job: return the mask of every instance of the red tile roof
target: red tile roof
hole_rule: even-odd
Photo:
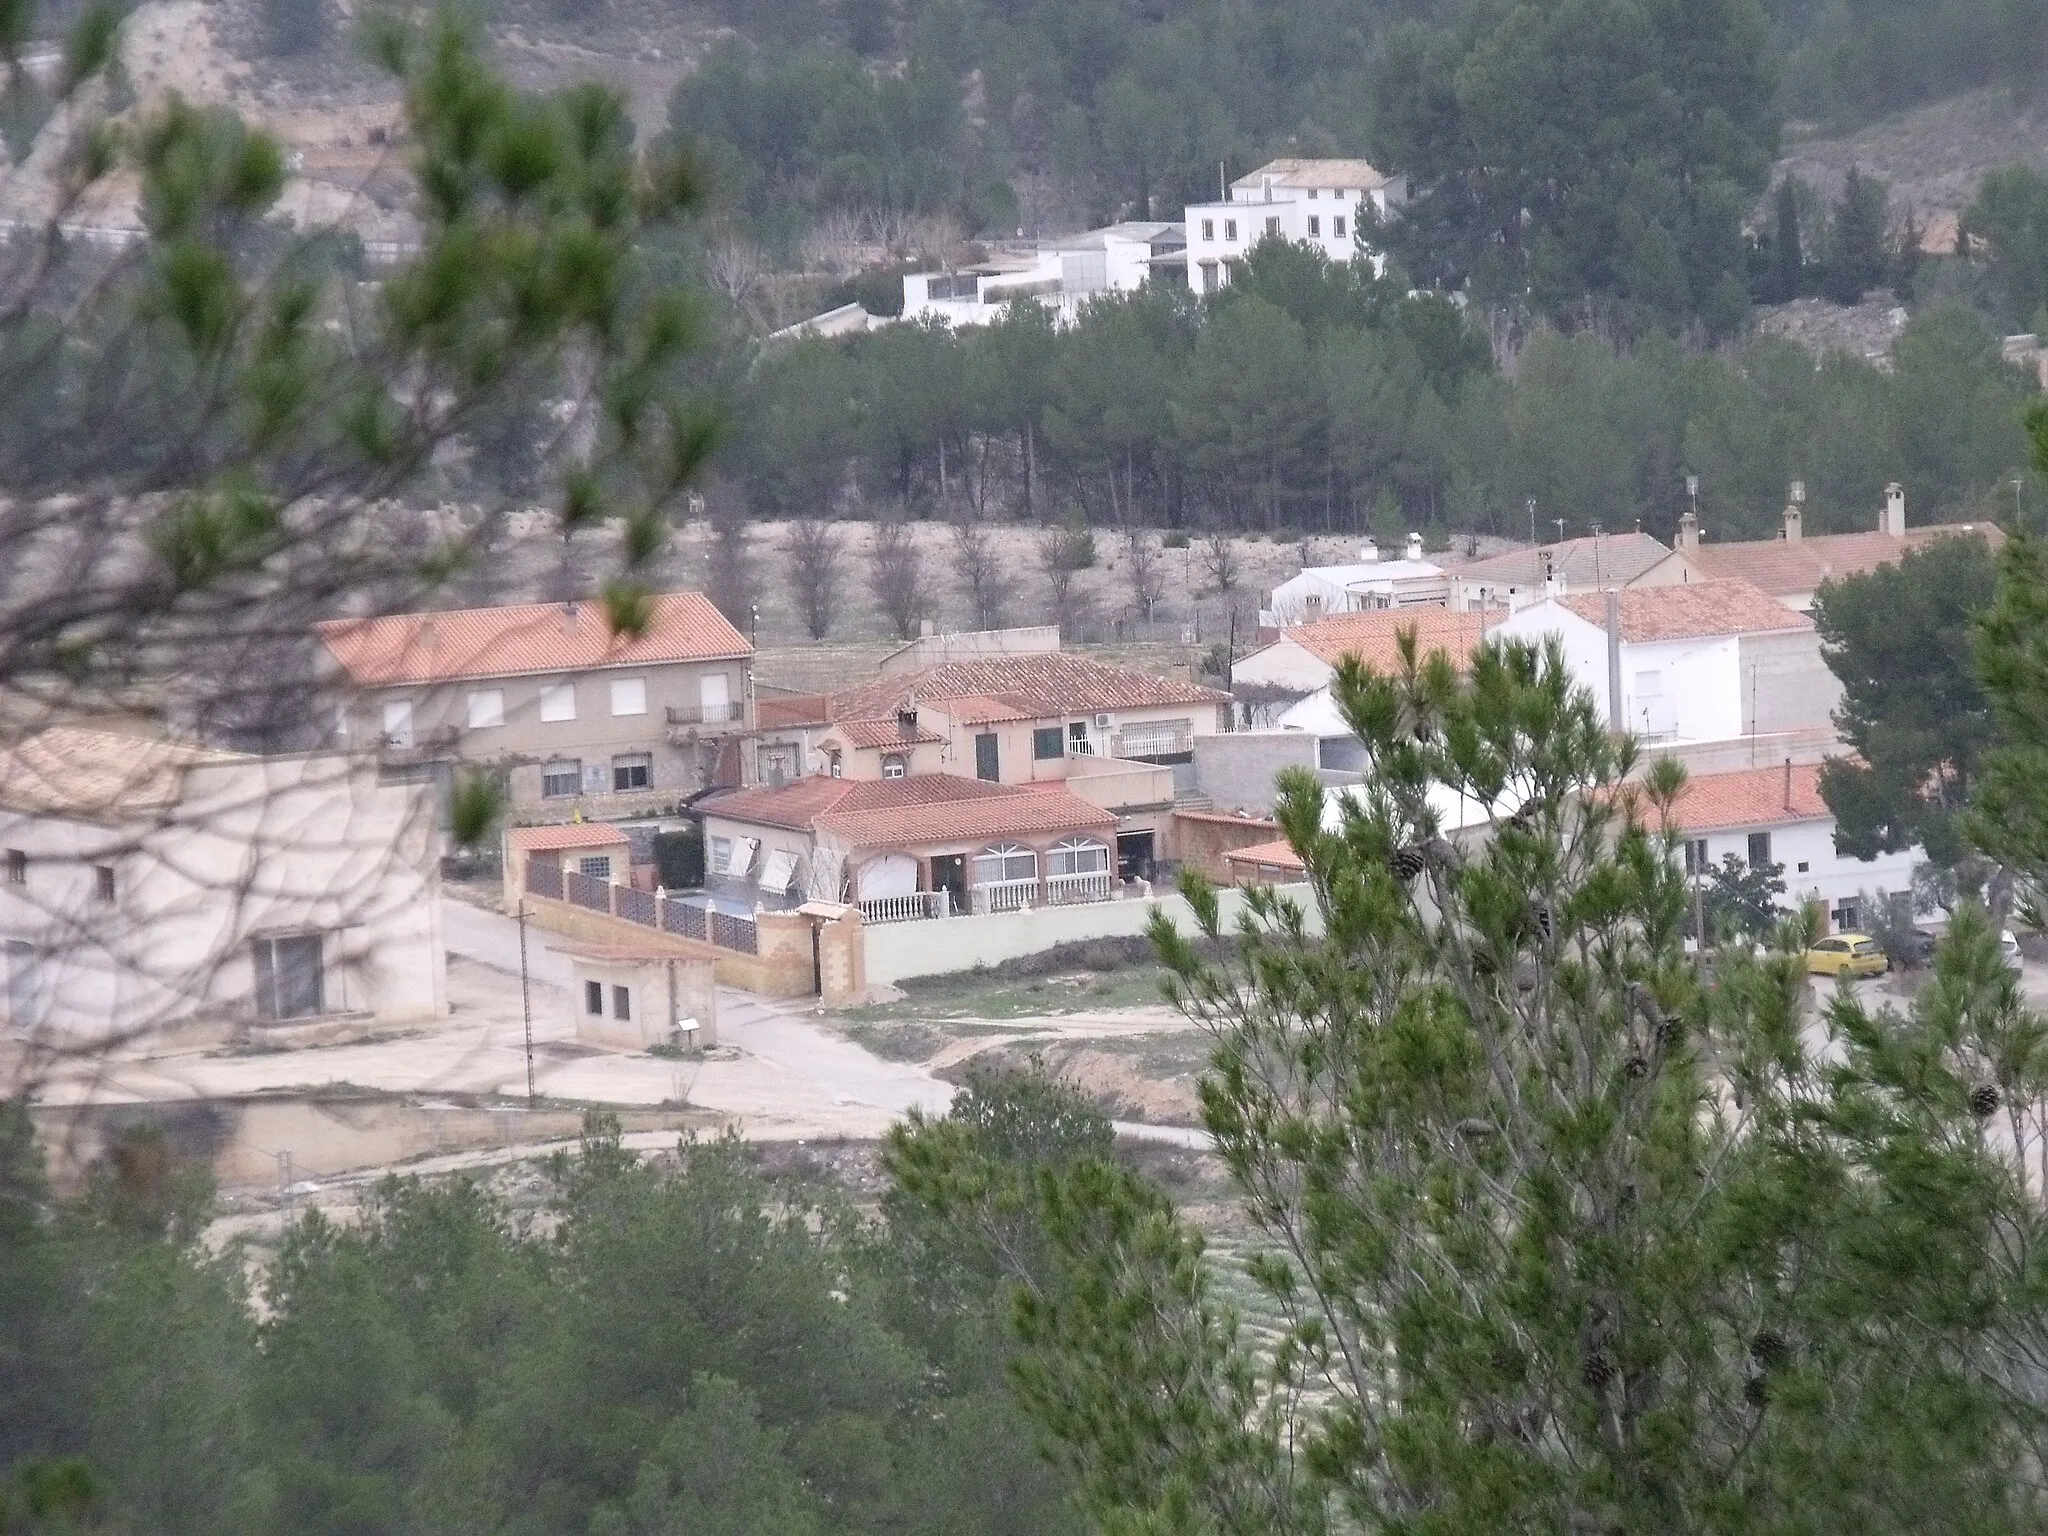
[[[1354,655],[1378,672],[1388,673],[1401,667],[1399,643],[1401,634],[1413,631],[1422,656],[1438,650],[1446,652],[1461,672],[1469,669],[1470,657],[1482,639],[1486,622],[1498,622],[1500,614],[1454,613],[1444,608],[1419,607],[1337,615],[1317,622],[1285,629],[1282,635],[1334,667],[1346,655]]]
[[[1908,529],[1903,540],[1878,531],[1828,535],[1807,535],[1796,541],[1780,539],[1719,544],[1703,543],[1684,558],[1708,578],[1741,578],[1778,597],[1811,593],[1827,582],[1865,574],[1897,561],[1907,551],[1922,548],[1942,537],[1975,537],[1986,540],[1994,551],[2004,543],[2004,533],[1993,523],[1920,526]]]
[[[1829,819],[1833,816],[1819,793],[1819,764],[1792,765],[1789,770],[1782,764],[1774,767],[1690,776],[1677,797],[1673,810],[1675,825],[1690,834]]]
[[[749,658],[753,649],[701,592],[678,592],[653,596],[646,633],[637,639],[611,631],[602,604],[537,604],[329,621],[316,626],[323,642],[356,683],[369,686],[569,672],[589,669]]]
[[[1728,579],[1686,585],[1630,587],[1619,591],[1621,638],[1632,643],[1813,629],[1813,620],[1787,607],[1748,581]],[[1566,595],[1554,601],[1588,622],[1603,629],[1606,623],[1605,592]]]
[[[1287,841],[1283,838],[1225,852],[1223,856],[1229,863],[1278,868],[1295,871],[1305,871],[1305,864]]]
[[[809,777],[781,789],[753,788],[702,802],[701,809],[709,817],[802,830],[826,831],[852,846],[937,843],[1045,832],[1107,831],[1115,826],[1115,816],[1057,787],[1002,785],[941,773],[894,780],[854,781]]]
[[[890,718],[913,698],[938,704],[956,700],[980,724],[995,719],[1041,719],[1133,708],[1227,704],[1229,695],[1194,684],[1170,680],[1136,669],[1099,662],[1075,654],[1055,652],[994,657],[942,664],[917,673],[887,677],[831,696],[834,720]]]
[[[830,719],[826,695],[775,695],[756,693],[756,720],[761,730],[777,730],[809,725],[824,724]]]
[[[614,846],[627,843],[629,838],[621,828],[605,823],[583,822],[548,826],[517,827],[509,829],[506,835],[511,846],[528,851],[550,851],[589,847]]]
[[[899,720],[893,717],[888,719],[843,721],[832,727],[830,734],[857,749],[939,743],[945,740],[943,736],[920,725],[905,730]]]

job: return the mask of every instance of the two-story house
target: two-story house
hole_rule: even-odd
[[[602,604],[569,602],[339,620],[317,626],[331,679],[342,691],[338,724],[345,743],[376,746],[387,766],[443,775],[456,762],[504,769],[514,813],[525,819],[555,820],[650,811],[715,784],[743,782],[739,742],[751,729],[751,646],[702,593],[678,592],[652,597],[644,630],[638,636],[614,632]]]
[[[1406,179],[1385,174],[1362,159],[1276,159],[1231,183],[1224,201],[1187,205],[1183,215],[1188,283],[1193,292],[1210,293],[1228,284],[1232,267],[1261,239],[1272,237],[1315,246],[1333,261],[1348,262],[1356,254],[1359,223],[1380,218],[1406,200]]]

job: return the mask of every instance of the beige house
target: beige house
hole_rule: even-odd
[[[447,1013],[439,879],[440,836],[428,785],[384,782],[374,761],[330,753],[253,757],[81,728],[47,729],[0,758],[0,938],[5,944],[5,1023],[15,1036],[109,1041],[176,1030],[218,1040],[254,1034],[276,1043],[317,1043],[374,1026],[431,1021]]]
[[[741,783],[745,771],[738,743],[752,728],[750,646],[700,592],[654,596],[645,630],[638,636],[613,633],[602,606],[575,602],[339,620],[317,626],[331,677],[343,693],[338,724],[347,743],[375,747],[388,766],[416,766],[428,775],[459,762],[504,768],[515,813],[530,820],[652,812],[715,783]]]
[[[1513,608],[1548,597],[1634,585],[1670,556],[1671,550],[1655,538],[1638,530],[1619,534],[1602,533],[1517,549],[1452,569],[1449,576],[1449,607],[1458,611]]]
[[[551,946],[568,957],[572,971],[571,998],[578,1039],[619,1049],[640,1052],[656,1046],[702,1050],[717,1045],[715,965],[711,960],[681,956],[670,949],[650,945],[573,943]]]
[[[1804,485],[1793,484],[1778,539],[1716,543],[1704,541],[1698,518],[1689,512],[1681,518],[1677,548],[1637,579],[1641,586],[1687,585],[1724,578],[1746,581],[1799,613],[1811,611],[1818,588],[1830,582],[1870,573],[1944,537],[1974,537],[1984,540],[1994,551],[2004,544],[2003,532],[1992,522],[1906,526],[1905,490],[1896,483],[1887,487],[1876,530],[1856,533],[1804,535],[1803,528]]]

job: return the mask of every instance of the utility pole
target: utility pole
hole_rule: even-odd
[[[2024,532],[2024,516],[2022,499],[2023,491],[2023,480],[2016,476],[2011,482],[2015,492],[2015,532]]]
[[[1536,526],[1536,500],[1533,496],[1526,499],[1526,507],[1529,519],[1530,535],[1530,542],[1532,549],[1537,545]]]
[[[529,1109],[534,1108],[537,1096],[536,1091],[531,1006],[527,948],[527,916],[522,895],[517,912],[519,939],[520,965],[527,1092]]]
[[[280,1188],[288,1226],[295,1218],[294,1174],[292,1153],[287,1149],[276,1153],[279,1170]]]

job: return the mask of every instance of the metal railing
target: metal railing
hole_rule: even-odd
[[[884,897],[860,899],[857,904],[866,923],[886,923],[948,917],[951,913],[950,892],[944,889]]]
[[[561,868],[556,859],[536,857],[528,861],[524,889],[531,896],[562,901],[627,922],[749,955],[759,954],[759,932],[754,918],[708,910],[659,890],[651,892]]]
[[[1110,739],[1109,757],[1126,759],[1142,759],[1151,757],[1180,755],[1192,752],[1193,734],[1192,729],[1156,730],[1135,729],[1116,733]]]
[[[608,913],[612,912],[611,882],[576,870],[564,870],[563,875],[564,898],[571,903],[590,910]]]
[[[691,706],[668,706],[665,712],[668,725],[718,724],[742,721],[745,717],[745,704],[743,700],[733,700],[723,704]]]
[[[1112,879],[1109,871],[1099,871],[1047,876],[1046,883],[1048,904],[1054,906],[1104,902],[1111,899]]]
[[[969,888],[970,910],[979,914],[1007,912],[1022,910],[1032,905],[1039,890],[1039,882],[1036,877],[1020,878],[975,885]]]

